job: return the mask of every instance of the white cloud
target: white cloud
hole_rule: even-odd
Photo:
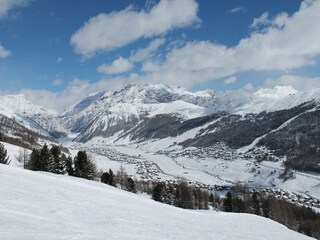
[[[72,36],[70,42],[74,46],[76,53],[80,54],[85,57],[92,57],[95,53],[103,51],[106,52],[119,48],[128,44],[141,38],[147,38],[162,35],[173,29],[188,26],[199,21],[197,16],[198,8],[198,3],[194,0],[161,0],[158,4],[154,6],[148,11],[145,10],[137,11],[130,7],[118,12],[114,12],[107,14],[103,13],[91,18],[76,32]]]
[[[266,25],[270,24],[269,15],[269,13],[268,12],[264,12],[260,17],[256,18],[254,18],[254,20],[252,24],[251,25],[252,28],[255,28],[261,25]]]
[[[231,77],[230,77],[224,80],[224,83],[227,85],[235,83],[237,81],[237,77],[233,76]]]
[[[231,13],[239,13],[239,12],[243,13],[247,11],[248,10],[244,7],[242,6],[238,6],[234,8],[229,11]]]
[[[140,62],[149,58],[160,46],[164,44],[165,40],[164,38],[160,38],[156,39],[152,40],[149,45],[145,48],[138,49],[130,58],[131,61],[136,62]]]
[[[5,49],[1,44],[0,42],[0,58],[5,58],[11,55],[11,52],[10,51]]]
[[[146,48],[141,48],[137,50],[132,52],[130,57],[127,59],[120,57],[112,62],[110,65],[106,64],[104,64],[100,65],[97,69],[98,72],[108,74],[117,74],[127,72],[131,70],[134,66],[134,62],[139,62],[144,61],[152,57],[152,56],[161,45],[165,42],[164,38],[153,39]]]
[[[255,28],[269,26],[280,28],[284,27],[289,19],[290,19],[288,14],[284,12],[277,15],[274,19],[270,20],[269,18],[269,14],[270,13],[266,12],[259,17],[254,19],[253,23],[251,24],[251,28]]]
[[[28,0],[0,0],[0,19],[3,18],[7,16],[9,11],[15,7],[24,6],[30,1]]]
[[[113,61],[110,65],[104,64],[100,65],[97,70],[98,72],[108,74],[117,74],[127,72],[131,70],[134,66],[133,63],[128,60],[121,57],[119,57],[119,58]]]
[[[291,75],[284,75],[276,79],[267,79],[264,84],[266,87],[271,88],[275,86],[280,85],[291,86],[298,90],[304,91],[316,88],[320,88],[320,77],[310,77]]]
[[[63,84],[63,80],[61,79],[54,79],[51,84],[54,86],[58,86]]]
[[[58,63],[62,63],[63,59],[62,57],[58,57],[56,61]]]
[[[302,3],[301,9],[291,16],[282,13],[273,19],[271,24],[265,27],[262,32],[253,32],[250,37],[243,39],[234,47],[228,47],[207,41],[189,42],[185,46],[171,50],[168,54],[163,62],[152,61],[150,60],[145,62],[142,69],[147,73],[147,78],[154,82],[162,82],[170,84],[174,83],[182,86],[189,87],[193,86],[199,83],[233,75],[240,72],[251,71],[287,71],[303,67],[315,63],[315,58],[320,55],[320,30],[319,26],[320,18],[320,1],[316,0],[306,6]]]
[[[265,26],[262,32],[254,32],[247,38],[243,39],[235,46],[229,47],[206,41],[196,41],[172,48],[163,61],[156,59],[149,59],[143,60],[143,75],[131,74],[127,77],[107,78],[92,84],[88,81],[76,79],[62,92],[56,93],[45,91],[24,90],[35,103],[39,103],[60,111],[66,107],[80,100],[90,93],[105,90],[115,90],[129,83],[162,83],[179,85],[185,87],[191,87],[204,82],[222,78],[226,78],[240,72],[251,71],[272,71],[276,70],[285,72],[294,69],[301,68],[307,65],[315,63],[315,58],[320,55],[320,30],[319,26],[320,18],[320,0],[307,3],[303,2],[300,10],[291,16],[282,13],[271,20],[272,22]],[[270,87],[277,85],[291,85],[300,90],[320,87],[320,77],[310,78],[299,76],[286,75],[278,79],[269,79],[264,83]],[[251,83],[244,88],[248,90],[255,88]],[[110,68],[111,64],[106,66]]]

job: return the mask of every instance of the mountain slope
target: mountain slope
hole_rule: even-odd
[[[0,94],[0,114],[14,121],[28,129],[39,134],[43,136],[57,138],[61,136],[64,136],[67,131],[63,124],[57,117],[57,113],[47,110],[42,107],[35,105],[29,101],[22,95],[7,95],[1,96]]]
[[[157,85],[146,84],[144,85],[129,85],[121,90],[113,93],[107,92],[98,93],[85,99],[62,114],[60,118],[67,123],[70,130],[79,134],[76,140],[82,142],[86,142],[96,137],[113,138],[121,144],[121,140],[145,141],[151,138],[160,138],[177,136],[191,129],[192,123],[187,130],[182,126],[183,132],[180,125],[187,121],[196,122],[203,117],[215,115],[238,115],[240,119],[247,114],[258,114],[264,112],[268,113],[293,108],[306,102],[314,101],[317,103],[320,98],[320,89],[316,89],[305,92],[300,92],[289,86],[278,86],[273,89],[261,89],[254,93],[250,93],[242,91],[235,91],[224,93],[217,93],[210,90],[193,93],[181,88],[165,86],[161,84]],[[154,132],[168,126],[164,134],[159,134]],[[153,131],[152,135],[149,131]]]
[[[270,220],[252,215],[220,213],[208,211],[201,212],[184,210],[161,204],[111,187],[97,182],[46,173],[28,171],[7,166],[0,165],[0,189],[1,193],[0,204],[0,223],[1,229],[0,238],[9,240],[24,239],[45,239],[49,240],[70,239],[90,239],[94,240],[105,239],[205,239],[294,239],[311,239],[305,236],[290,230],[283,226]]]

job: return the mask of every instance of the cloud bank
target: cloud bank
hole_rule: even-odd
[[[267,22],[269,23],[258,31],[253,31],[249,38],[244,38],[235,47],[229,47],[225,45],[221,45],[208,41],[199,41],[189,42],[182,47],[174,49],[167,54],[165,60],[161,62],[155,61],[148,61],[144,63],[143,71],[147,72],[149,79],[154,82],[175,83],[180,82],[184,87],[190,87],[200,83],[224,77],[228,77],[238,73],[249,71],[287,71],[304,67],[315,63],[315,58],[320,55],[320,29],[318,24],[320,21],[320,0],[311,1],[309,0],[302,3],[300,9],[292,16],[282,13],[270,20],[266,13],[259,21],[255,20],[253,25],[257,26]]]
[[[15,7],[24,6],[30,1],[28,0],[0,0],[0,19],[6,17],[8,15],[9,11]]]
[[[161,0],[158,4],[154,6],[148,11],[145,10],[137,11],[130,7],[118,12],[113,12],[108,14],[103,13],[91,18],[78,30],[72,35],[70,42],[73,46],[76,52],[86,58],[90,57],[99,52],[107,52],[124,46],[141,38],[148,38],[162,35],[173,29],[192,25],[199,20],[197,16],[198,8],[198,3],[194,0]]]
[[[320,0],[307,0],[302,3],[300,9],[294,14],[281,13],[271,18],[267,12],[253,20],[250,36],[242,39],[234,46],[229,46],[209,41],[190,41],[177,46],[167,42],[161,35],[176,27],[191,25],[198,20],[197,14],[198,6],[195,1],[163,0],[148,10],[135,11],[131,8],[108,14],[101,14],[91,19],[73,35],[71,41],[77,52],[85,57],[91,56],[101,51],[107,51],[124,46],[140,38],[150,38],[150,43],[147,47],[132,51],[128,58],[119,57],[109,64],[103,64],[98,67],[98,71],[105,74],[116,74],[127,72],[133,69],[136,62],[141,62],[141,69],[136,73],[127,74],[125,77],[109,76],[95,83],[84,80],[74,79],[63,92],[57,93],[28,90],[24,92],[34,99],[36,95],[43,96],[43,101],[36,100],[35,103],[42,102],[54,109],[60,110],[81,99],[89,93],[105,90],[115,90],[129,83],[161,83],[178,85],[189,88],[205,82],[223,78],[226,85],[241,81],[235,75],[242,72],[253,71],[259,72],[276,71],[284,76],[277,79],[270,79],[260,83],[268,86],[281,85],[291,85],[300,90],[304,90],[319,86],[320,79],[301,76],[291,75],[287,72],[317,63],[320,52]],[[166,42],[167,47],[161,58],[153,57]],[[180,7],[188,9],[176,11]],[[253,88],[249,83],[247,89]]]
[[[97,70],[98,72],[108,74],[118,74],[122,73],[127,72],[133,68],[133,64],[128,60],[121,57],[119,57],[119,58],[113,61],[110,65],[104,64],[100,65]]]

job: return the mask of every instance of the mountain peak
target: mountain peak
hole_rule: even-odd
[[[0,113],[9,117],[10,117],[15,113],[31,115],[35,114],[44,113],[53,114],[57,114],[49,111],[39,106],[32,103],[28,100],[26,98],[23,94],[17,94],[15,95],[0,95]]]
[[[268,89],[268,88],[258,90],[255,94],[256,96],[264,98],[270,98],[277,99],[285,97],[298,93],[298,90],[289,85],[290,86],[276,86],[272,89]]]

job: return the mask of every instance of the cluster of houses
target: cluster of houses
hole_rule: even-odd
[[[160,168],[154,163],[150,161],[145,160],[140,156],[130,155],[116,151],[116,150],[105,147],[99,147],[91,146],[90,148],[82,147],[81,149],[86,151],[91,152],[104,156],[113,161],[121,162],[122,163],[135,165],[136,171],[136,172],[140,177],[142,179],[146,179],[155,180],[160,179],[159,175],[161,172]]]

